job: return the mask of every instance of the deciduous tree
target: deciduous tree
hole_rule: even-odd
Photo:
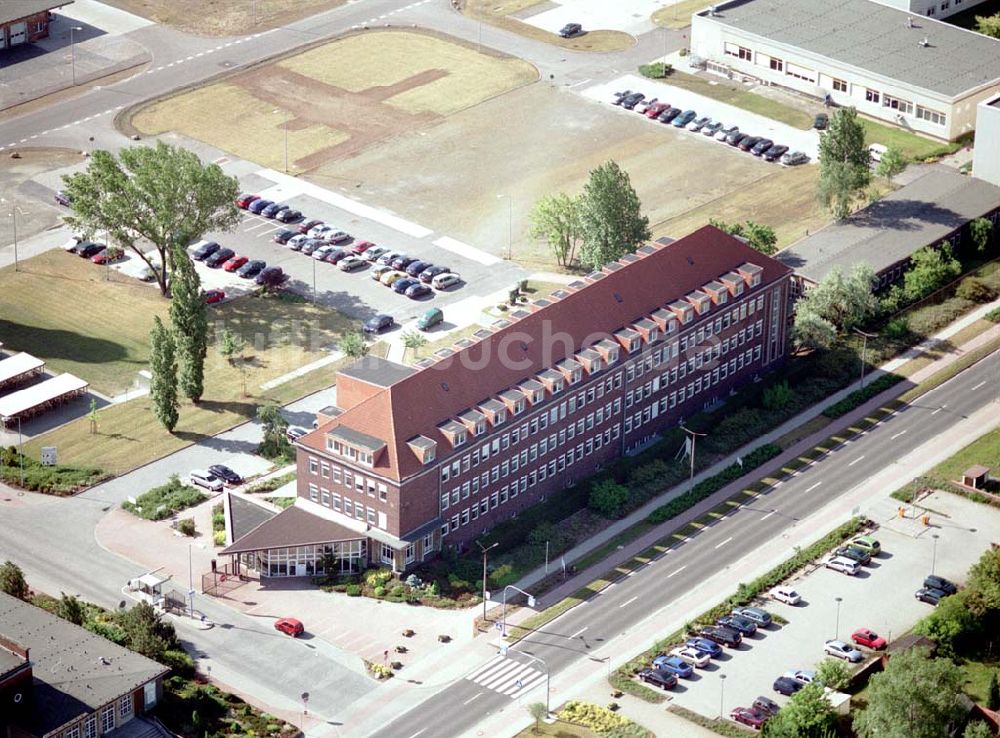
[[[281,413],[279,406],[272,404],[268,404],[258,408],[257,417],[262,426],[262,441],[258,449],[258,453],[267,458],[277,458],[290,454],[291,449],[287,437],[288,422]]]
[[[536,702],[529,705],[528,710],[535,722],[533,730],[534,733],[539,733],[541,721],[548,716],[548,711],[545,704],[541,702]]]
[[[17,564],[7,559],[0,567],[0,591],[19,599],[27,601],[30,595],[30,591],[22,570]]]
[[[856,264],[850,275],[846,277],[840,269],[833,269],[816,285],[806,290],[797,304],[793,329],[793,337],[799,346],[820,347],[830,346],[838,332],[846,332],[863,323],[877,312],[879,305],[872,291],[875,280],[874,270],[866,263]]]
[[[403,343],[405,347],[414,351],[414,356],[419,355],[419,350],[428,343],[427,338],[422,334],[416,331],[407,331],[402,334]]]
[[[890,183],[893,178],[904,171],[909,164],[909,160],[897,146],[889,146],[885,152],[881,155],[880,160],[876,168],[876,174],[884,178]]]
[[[830,209],[836,218],[843,219],[850,213],[853,198],[867,186],[870,178],[870,163],[864,129],[853,107],[838,109],[831,118],[827,132],[820,137],[819,162],[820,169],[818,193],[821,203]]]
[[[832,323],[821,316],[809,305],[800,303],[795,310],[792,334],[795,345],[800,348],[827,348],[837,339],[837,329]]]
[[[985,721],[980,720],[975,722],[968,723],[963,733],[963,738],[994,738],[994,732]]]
[[[545,240],[552,250],[557,262],[560,266],[569,266],[574,262],[581,234],[579,199],[561,193],[543,196],[535,205],[530,216],[530,233],[533,238]]]
[[[182,392],[195,403],[199,402],[204,392],[204,365],[207,352],[208,332],[207,306],[201,291],[201,281],[189,256],[183,248],[175,246],[171,251],[173,272],[170,317],[178,355],[179,373],[179,385]]]
[[[1000,14],[996,14],[991,16],[976,16],[977,32],[991,37],[1000,39]]]
[[[343,353],[350,358],[355,359],[361,359],[369,353],[370,348],[362,333],[357,332],[348,332],[339,341],[338,346]]]
[[[976,247],[978,252],[982,253],[986,251],[992,235],[993,229],[993,223],[989,220],[985,218],[977,218],[969,223],[969,229],[971,238]]]
[[[904,294],[910,301],[919,300],[957,278],[961,273],[961,263],[954,257],[951,245],[945,241],[936,247],[930,246],[921,248],[912,255],[909,266],[904,275]]]
[[[150,336],[150,369],[152,377],[150,383],[150,392],[155,418],[171,433],[178,420],[177,371],[174,337],[164,326],[158,315],[154,317],[154,324]]]
[[[590,269],[596,270],[630,252],[650,236],[648,220],[641,212],[641,204],[627,173],[613,161],[609,161],[592,170],[579,201],[580,227],[583,241],[580,251],[580,261]]]
[[[61,597],[59,601],[56,614],[62,618],[77,625],[83,625],[86,618],[86,614],[82,602],[75,596],[66,594],[61,591]]]
[[[710,218],[710,224],[732,235],[745,238],[750,246],[756,250],[766,255],[773,255],[777,250],[777,237],[772,227],[749,220],[745,224],[735,223],[728,223]]]
[[[162,659],[164,653],[177,638],[172,625],[163,622],[159,614],[146,602],[140,602],[128,610],[118,614],[118,623],[126,633],[126,644],[128,648],[147,657],[158,661]]]
[[[92,154],[86,171],[64,176],[65,188],[71,199],[72,214],[64,219],[70,226],[83,235],[106,231],[110,241],[130,248],[153,272],[164,296],[169,293],[168,280],[169,255],[174,247],[184,247],[208,232],[231,229],[239,221],[239,213],[234,203],[238,190],[237,180],[224,174],[217,164],[204,165],[192,151],[158,142],[154,148],[143,146],[123,149],[117,157],[108,151],[98,150]],[[158,266],[140,248],[143,241],[151,242],[159,253]]]
[[[833,726],[835,718],[833,708],[825,696],[821,685],[813,683],[804,687],[793,695],[786,706],[781,709],[777,714],[765,723],[765,730],[763,734],[770,738],[823,738]]]
[[[590,508],[602,515],[609,518],[620,518],[624,512],[628,499],[628,488],[611,480],[606,480],[592,484],[588,503]]]
[[[851,670],[842,659],[826,658],[817,666],[816,679],[820,684],[834,690],[842,691],[850,684],[851,676]]]

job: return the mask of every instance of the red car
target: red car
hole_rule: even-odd
[[[303,625],[299,620],[292,618],[280,618],[275,621],[274,626],[277,630],[293,637],[300,635],[305,631]]]
[[[352,246],[352,250],[354,254],[359,255],[363,253],[376,245],[372,242],[363,240],[357,242]]]
[[[730,718],[736,722],[758,730],[762,728],[769,716],[765,713],[752,708],[742,707],[737,707],[730,711]]]
[[[886,639],[878,635],[875,631],[865,628],[860,628],[853,632],[851,638],[856,644],[875,650],[879,650],[885,648],[887,644]]]
[[[108,247],[91,257],[91,261],[96,264],[102,264],[113,263],[123,258],[124,254],[123,249],[116,247]]]
[[[239,195],[235,202],[237,206],[243,209],[247,209],[250,205],[252,203],[260,198],[260,195],[245,193],[240,195]]]
[[[654,119],[670,107],[669,103],[661,102],[657,102],[647,108],[645,114],[647,118]]]
[[[228,272],[234,272],[240,268],[248,262],[248,257],[239,255],[236,255],[229,259],[223,266],[224,270]]]
[[[318,220],[314,219],[309,219],[304,221],[299,225],[297,229],[299,234],[305,234],[313,228],[320,225],[323,225],[323,221]]]
[[[225,292],[220,289],[212,289],[204,292],[205,304],[213,304],[221,302],[225,299]]]

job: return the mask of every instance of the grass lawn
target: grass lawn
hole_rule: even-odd
[[[525,729],[518,734],[516,738],[531,738],[534,736],[547,736],[553,738],[599,738],[600,734],[582,726],[560,720],[550,724],[542,722],[536,731],[534,726]]]
[[[905,156],[911,160],[922,160],[951,153],[960,149],[962,144],[954,143],[949,143],[920,136],[909,132],[897,127],[884,125],[859,115],[866,134],[866,144],[879,143],[889,147],[895,146],[900,149]]]
[[[681,29],[691,26],[691,14],[703,10],[712,4],[703,0],[680,0],[680,2],[660,8],[652,16],[652,21],[660,26],[672,29]]]
[[[957,480],[966,469],[977,464],[989,467],[996,473],[1000,468],[1000,429],[995,429],[982,436],[933,469],[930,474],[936,477],[949,480]]]
[[[544,0],[465,0],[464,13],[472,18],[481,20],[532,39],[579,51],[595,51],[602,52],[623,50],[635,45],[635,39],[630,35],[621,31],[594,29],[574,38],[564,39],[557,35],[521,21],[512,15],[533,6],[543,4]]]
[[[665,82],[702,95],[785,123],[796,128],[807,129],[811,127],[814,117],[802,110],[781,103],[750,91],[741,86],[726,81],[721,78],[710,80],[675,70],[666,78]]]
[[[963,675],[963,683],[962,690],[972,699],[979,704],[984,705],[988,704],[990,682],[994,674],[1000,674],[1000,661],[986,662],[969,660],[959,665]]]

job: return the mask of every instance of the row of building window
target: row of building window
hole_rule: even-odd
[[[98,735],[98,714],[100,717],[101,733],[105,734],[113,730],[116,724],[116,704],[110,704],[105,706],[97,713],[89,715],[80,722],[66,730],[61,734],[63,738],[94,738]],[[122,723],[133,716],[134,706],[133,697],[130,692],[118,699],[117,706],[117,711]]]
[[[940,10],[943,12],[950,8],[952,0],[943,0],[940,4]],[[936,5],[931,5],[925,11],[927,16],[932,16],[936,15]],[[963,0],[953,0],[955,6],[958,6],[962,4]]]
[[[353,490],[358,494],[363,495],[367,492],[368,497],[373,498],[377,497],[382,502],[386,502],[388,498],[388,490],[387,485],[369,477],[365,477],[335,464],[331,465],[327,461],[310,456],[308,460],[309,472],[312,476],[318,476],[324,479],[330,479],[333,484],[342,485],[349,490]]]

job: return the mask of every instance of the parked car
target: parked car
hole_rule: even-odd
[[[749,134],[743,133],[738,130],[726,137],[725,142],[732,147],[738,147],[745,139],[749,138]]]
[[[765,161],[772,162],[777,160],[785,154],[788,150],[787,146],[779,144],[775,144],[762,154],[762,157]]]
[[[631,90],[626,90],[613,93],[612,105],[620,105],[623,101],[623,100],[633,93]]]
[[[446,290],[459,285],[462,281],[458,274],[450,273],[440,274],[432,278],[431,284],[434,289],[441,290]]]
[[[274,202],[266,199],[257,199],[250,203],[247,209],[250,212],[254,214],[258,214]]]
[[[282,229],[274,234],[272,240],[276,243],[283,245],[287,243],[291,239],[296,236],[296,231],[288,229]]]
[[[375,246],[374,243],[366,240],[362,240],[354,243],[351,247],[354,254],[359,255],[363,254],[369,249]]]
[[[665,690],[674,688],[677,684],[677,677],[671,673],[648,668],[644,668],[638,674],[639,679],[649,684],[660,687]]]
[[[203,297],[206,304],[214,304],[222,302],[225,298],[225,292],[221,289],[210,289],[203,292]]]
[[[214,253],[221,248],[220,244],[213,241],[200,241],[193,245],[192,258],[197,261],[202,261]]]
[[[708,124],[701,129],[701,133],[706,136],[714,137],[719,131],[723,129],[723,123],[719,121],[715,121]]]
[[[370,274],[372,279],[380,282],[382,277],[389,272],[393,271],[391,266],[385,265],[377,265],[372,268]]]
[[[266,262],[259,260],[252,260],[247,262],[236,271],[237,275],[244,278],[254,278],[262,271],[266,268]]]
[[[755,156],[761,156],[775,144],[771,139],[764,138],[759,141],[751,148],[750,153]]]
[[[786,696],[791,696],[801,689],[804,685],[792,679],[783,676],[777,678],[773,684],[774,691]]]
[[[741,151],[748,152],[761,141],[761,137],[757,136],[747,136],[740,141],[737,146]]]
[[[296,637],[304,632],[304,626],[298,619],[283,617],[276,620],[274,626],[277,630],[293,637]]]
[[[779,586],[772,589],[769,593],[771,598],[783,603],[794,606],[801,602],[801,596],[793,588],[786,586]]]
[[[710,662],[710,655],[693,647],[679,647],[671,650],[670,655],[679,658],[689,665],[699,668],[705,668]]]
[[[806,670],[794,669],[785,672],[782,676],[793,680],[803,685],[809,684],[813,682],[815,678],[815,672]]]
[[[851,543],[851,545],[869,552],[873,557],[879,555],[881,551],[881,546],[879,541],[872,536],[868,535],[854,539]]]
[[[325,245],[324,241],[319,239],[310,237],[302,243],[301,247],[299,250],[302,254],[311,256],[315,251]]]
[[[192,470],[189,474],[189,480],[192,485],[203,487],[211,491],[221,491],[223,488],[223,481],[207,470]]]
[[[755,622],[747,618],[737,615],[726,615],[717,619],[717,624],[731,628],[737,631],[744,636],[750,636],[755,634],[757,627]]]
[[[755,607],[737,607],[732,610],[732,613],[748,619],[756,623],[758,627],[767,627],[771,625],[772,621],[771,615],[765,610]]]
[[[659,114],[656,119],[660,122],[666,124],[672,123],[682,112],[681,108],[671,107]]]
[[[228,466],[220,464],[209,466],[208,471],[223,481],[226,485],[235,486],[243,483],[243,478]]]
[[[738,126],[732,126],[728,128],[722,128],[714,135],[715,141],[727,142],[728,138],[739,133],[740,131]]]
[[[417,328],[422,331],[426,331],[435,326],[443,322],[443,311],[439,308],[434,307],[428,310],[417,320]]]
[[[82,258],[90,259],[91,258],[105,249],[106,245],[102,243],[88,242],[81,242],[76,248],[75,253]]]
[[[642,101],[635,106],[634,111],[640,114],[645,114],[650,105],[654,105],[658,102],[658,98],[654,98],[650,99],[646,99]]]
[[[375,246],[367,249],[363,254],[364,259],[369,262],[374,262],[390,251],[385,247]]]
[[[793,166],[806,163],[809,159],[808,155],[801,151],[792,151],[782,155],[780,159],[780,163],[787,166]]]
[[[582,33],[582,24],[572,22],[566,24],[558,33],[559,36],[563,38],[570,38]]]
[[[873,630],[866,628],[859,628],[852,633],[851,638],[854,643],[875,650],[880,650],[886,647],[887,643],[886,639],[880,636]]]
[[[290,425],[286,430],[286,437],[289,443],[293,443],[310,432],[308,429],[298,426]]]
[[[418,276],[421,281],[428,284],[431,283],[435,276],[449,272],[449,268],[444,266],[437,265],[435,266],[431,266],[423,270]]]
[[[418,277],[424,270],[432,267],[433,265],[431,262],[420,260],[419,259],[406,266],[405,270],[408,275],[412,277]]]
[[[71,203],[72,199],[70,195],[63,190],[57,190],[54,196],[54,199],[57,204],[68,207]]]
[[[829,119],[827,113],[820,113],[815,116],[813,124],[813,128],[817,130],[825,130],[828,126]]]
[[[311,240],[308,235],[299,233],[301,234],[292,237],[285,245],[289,248],[296,251],[300,250],[304,244]]]
[[[670,105],[665,102],[659,101],[648,106],[644,113],[645,116],[650,119],[655,119],[666,110],[670,108]]]
[[[231,259],[237,254],[231,249],[221,248],[205,260],[205,266],[211,267],[215,269],[221,266]]]
[[[757,710],[772,716],[777,714],[780,708],[778,704],[766,696],[759,696],[752,702],[752,707]]]
[[[324,259],[328,263],[335,264],[339,264],[339,262],[350,255],[350,251],[344,248],[335,246],[329,251],[328,251]]]
[[[395,282],[406,277],[405,273],[398,270],[392,269],[385,273],[380,280],[383,285],[391,287],[395,284]]]
[[[247,193],[243,193],[238,196],[235,201],[235,204],[242,209],[246,209],[255,201],[260,199],[259,195]]]
[[[927,576],[923,582],[923,586],[929,588],[938,589],[948,595],[955,594],[958,590],[957,585],[944,577],[932,574]]]
[[[924,587],[917,590],[914,595],[917,600],[936,606],[940,601],[942,599],[948,596],[946,592],[935,588]]]
[[[399,294],[403,294],[411,285],[420,285],[420,281],[406,276],[405,273],[400,273],[403,275],[398,279],[394,280],[391,285],[394,291]]]
[[[824,645],[824,652],[828,655],[847,660],[852,663],[857,663],[863,660],[864,654],[853,646],[842,640],[836,639],[826,641]]]
[[[379,314],[367,320],[363,326],[364,333],[379,333],[386,329],[391,328],[394,324],[394,319],[389,314]]]
[[[255,277],[255,284],[269,288],[276,288],[288,279],[288,275],[285,274],[280,266],[270,266],[265,268]]]
[[[402,254],[392,260],[391,264],[395,270],[396,269],[403,271],[412,263],[419,260],[415,257],[412,257]]]
[[[716,658],[724,652],[720,645],[714,641],[706,638],[693,638],[686,641],[685,646],[706,654],[712,658]]]
[[[303,217],[301,211],[287,207],[286,208],[276,213],[275,218],[277,220],[284,223],[290,223],[298,220]]]
[[[397,251],[388,251],[377,257],[377,263],[381,265],[392,265],[392,262],[399,257],[405,255],[401,252]]]
[[[264,217],[269,218],[273,218],[281,211],[287,210],[291,207],[286,204],[274,202],[261,210],[260,214]]]
[[[335,228],[322,222],[321,224],[317,225],[309,230],[306,235],[313,239],[325,239],[326,234],[336,232]]]
[[[730,718],[736,722],[748,726],[759,731],[770,716],[753,708],[741,707],[731,709]]]
[[[404,293],[406,297],[413,299],[418,299],[433,293],[430,287],[418,281],[414,280],[414,283],[407,286]]]
[[[742,637],[740,633],[730,628],[716,625],[702,628],[697,635],[714,641],[720,644],[734,648],[740,645],[742,641]]]
[[[695,118],[697,114],[695,110],[686,110],[674,119],[672,123],[674,127],[682,128],[688,125]]]
[[[712,122],[711,118],[707,116],[703,116],[692,121],[685,126],[687,130],[694,132],[698,132],[708,125]]]
[[[322,221],[315,219],[308,219],[298,225],[298,233],[303,234],[308,234],[308,232],[317,226],[324,224]]]
[[[340,251],[339,248],[330,244],[325,244],[317,248],[311,253],[311,257],[320,261],[323,261],[329,252],[336,250]]]
[[[226,272],[236,272],[249,262],[249,257],[241,255],[234,255],[224,263],[223,268]]]
[[[848,558],[834,555],[825,562],[825,567],[848,575],[855,576],[861,571],[861,563]]]
[[[340,230],[333,230],[324,237],[324,240],[333,244],[339,244],[349,240],[352,238],[350,234]]]
[[[662,655],[653,658],[653,667],[658,670],[670,672],[681,678],[690,678],[693,674],[693,667],[684,660],[676,656],[666,656]]]
[[[862,565],[868,564],[872,557],[865,551],[853,546],[847,545],[839,548],[834,552],[834,556],[850,559]]]
[[[362,259],[356,256],[348,255],[336,262],[339,269],[346,272],[354,271],[365,267],[367,263]]]
[[[626,98],[621,104],[622,107],[629,110],[633,110],[638,103],[645,99],[645,95],[642,93],[636,92]]]
[[[96,264],[102,265],[112,263],[121,260],[124,256],[124,250],[116,246],[108,246],[91,257],[91,261]]]

